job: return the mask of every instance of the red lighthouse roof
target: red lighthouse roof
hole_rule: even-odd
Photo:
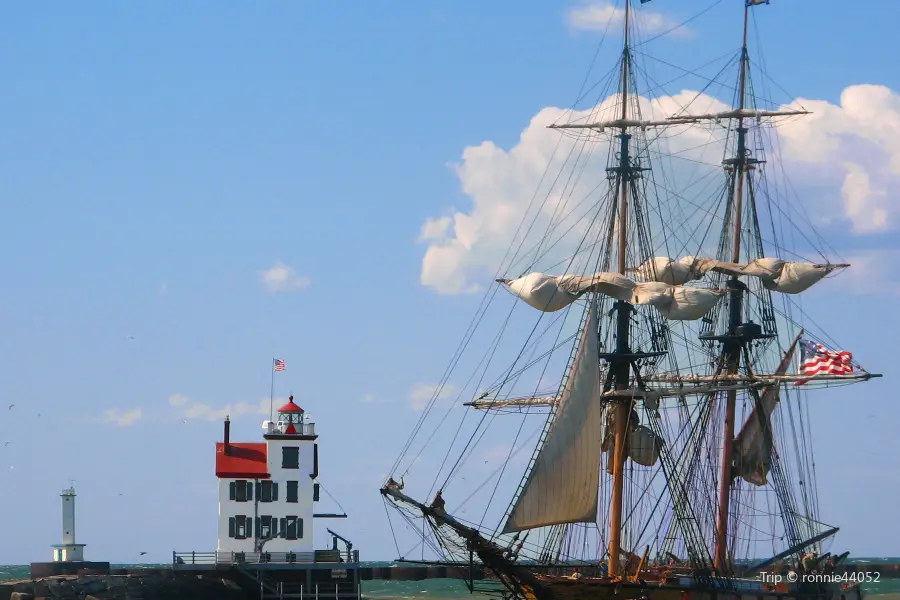
[[[289,398],[289,402],[278,409],[278,413],[304,413],[303,409],[294,403],[292,394]]]
[[[230,450],[226,453],[226,444],[219,442],[216,446],[216,477],[223,478],[269,479],[267,460],[267,443],[226,443]]]

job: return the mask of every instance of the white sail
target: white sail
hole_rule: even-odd
[[[601,386],[598,359],[598,344],[596,310],[592,305],[563,391],[560,397],[557,412],[537,457],[504,527],[503,534],[562,523],[595,522],[598,508],[599,470],[603,424],[603,411],[600,399]]]
[[[532,307],[544,312],[554,312],[567,307],[588,292],[594,292],[637,305],[654,305],[664,317],[671,320],[697,320],[713,308],[724,294],[722,290],[688,287],[657,282],[636,282],[620,274],[603,272],[588,276],[569,275],[557,276],[534,272],[514,280],[497,280],[506,285],[513,293]]]
[[[676,286],[701,278],[710,271],[737,276],[750,276],[759,278],[767,289],[788,294],[801,293],[822,279],[834,270],[848,265],[823,265],[800,261],[787,261],[771,258],[761,258],[746,264],[737,264],[706,258],[688,256],[676,260],[669,257],[653,257],[634,270],[638,276],[650,282],[658,282]]]

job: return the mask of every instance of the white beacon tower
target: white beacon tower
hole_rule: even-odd
[[[61,495],[62,501],[62,543],[51,546],[54,550],[53,562],[84,562],[83,551],[85,544],[77,544],[75,541],[75,500],[76,494],[73,486],[63,490]]]

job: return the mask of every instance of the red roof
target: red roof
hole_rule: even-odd
[[[292,394],[289,398],[289,402],[278,409],[278,413],[304,413],[303,409],[296,405],[293,400]]]
[[[224,455],[224,443],[218,442],[216,446],[216,476],[220,478],[229,478],[266,479],[270,477],[267,467],[267,443],[230,443],[230,455]]]

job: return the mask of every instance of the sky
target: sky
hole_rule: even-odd
[[[366,560],[397,558],[378,490],[481,300],[471,287],[490,282],[489,265],[509,230],[495,206],[522,201],[520,186],[534,179],[545,137],[525,135],[543,109],[573,105],[614,5],[558,0],[231,3],[158,1],[153,3],[19,4],[6,6],[0,28],[0,243],[0,442],[0,513],[6,517],[0,564],[47,560],[60,535],[58,492],[73,479],[78,493],[78,537],[89,559],[123,562],[171,560],[171,551],[215,549],[217,502],[213,457],[225,414],[231,414],[233,440],[257,441],[268,409],[272,357],[285,359],[288,370],[275,376],[274,393],[282,401],[290,392],[314,418],[320,435],[320,481],[351,518],[317,525],[318,546],[328,546],[325,525],[350,538]],[[834,246],[859,269],[824,284],[808,299],[805,309],[862,362],[887,379],[823,394],[815,430],[823,514],[842,528],[839,541],[856,555],[900,555],[900,526],[883,508],[898,494],[895,395],[889,388],[897,326],[890,307],[898,298],[900,139],[900,81],[895,62],[900,5],[874,0],[858,11],[839,1],[776,0],[754,10],[753,40],[764,47],[766,76],[816,113],[786,134],[788,151],[819,198],[809,200]],[[740,0],[655,0],[640,7],[646,37],[692,20],[644,47],[648,52],[689,69],[739,47]],[[617,57],[617,45],[604,43],[596,60],[606,71]]]

